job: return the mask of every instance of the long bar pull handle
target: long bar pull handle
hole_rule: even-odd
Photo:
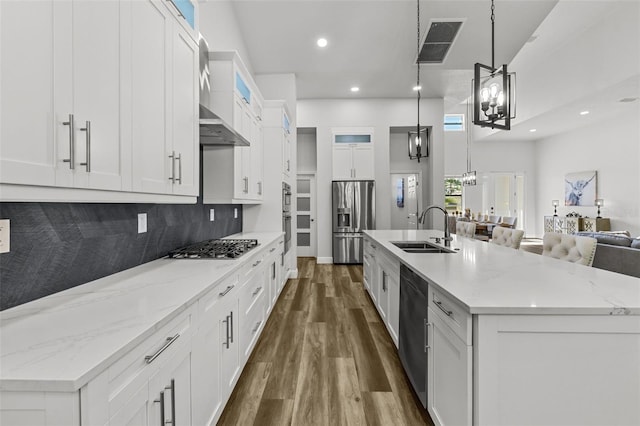
[[[382,286],[383,292],[386,292],[386,287],[387,289],[386,282],[386,276],[387,276],[386,272],[383,271],[382,280]]]
[[[173,0],[167,0],[176,10],[179,16],[185,19],[186,19],[179,8],[178,7],[174,2]]]
[[[431,325],[425,317],[424,322],[424,352],[426,353],[427,351],[430,347],[428,343],[428,327],[432,326]]]
[[[175,419],[176,415],[175,410],[175,379],[171,379],[171,381],[170,385],[165,387],[165,390],[170,390],[171,392],[171,419],[165,421],[165,424],[170,424],[173,426],[176,424]]]
[[[252,266],[252,268],[257,266],[258,265],[263,261],[261,260],[259,260],[255,262]]]
[[[231,291],[234,287],[234,285],[230,285],[232,286],[227,286],[225,290],[223,292],[219,293],[219,296],[222,297],[224,296]]]
[[[70,169],[73,170],[75,169],[75,145],[74,124],[74,114],[69,114],[69,120],[61,124],[69,126],[69,159],[63,159],[63,162],[70,163]]]
[[[453,312],[454,311],[447,310],[442,304],[442,302],[435,300],[434,301],[434,302],[438,308],[448,316],[452,316]]]
[[[272,248],[271,248],[269,252],[271,253],[272,252],[276,250],[276,248],[274,247]]]
[[[177,154],[179,155],[174,159],[174,161],[177,160],[178,162],[178,178],[174,180],[176,181],[180,184],[182,184],[182,161],[181,154]]]
[[[167,338],[165,343],[157,352],[152,355],[148,355],[144,358],[146,363],[149,364],[151,363],[163,352],[180,337],[179,333],[171,337]]]
[[[256,325],[252,331],[252,334],[255,334],[260,327],[262,323],[262,320],[258,322],[257,321]]]
[[[259,293],[262,288],[262,286],[258,287],[252,294],[252,297],[254,297]]]
[[[226,339],[223,345],[225,345],[228,350],[229,346],[229,316],[224,317],[227,319],[223,320],[226,326]]]
[[[243,192],[246,193],[248,193],[248,177],[244,177],[243,179],[244,183],[244,188]]]
[[[165,420],[165,416],[164,395],[164,391],[160,391],[159,399],[154,400],[154,403],[159,403],[160,405],[160,426],[164,426]]]
[[[79,164],[86,167],[86,172],[91,172],[91,121],[86,121],[84,128],[80,128],[80,130],[86,132],[86,161]]]
[[[262,195],[262,181],[258,182],[258,194],[261,195]]]
[[[233,332],[233,311],[231,311],[230,314],[230,342],[233,343],[233,337],[234,333]]]
[[[171,174],[169,178],[170,181],[175,182],[175,151],[172,151],[172,154],[168,156],[171,160]]]

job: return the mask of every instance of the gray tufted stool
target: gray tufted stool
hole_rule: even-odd
[[[580,236],[562,234],[550,232],[543,235],[543,251],[542,255],[552,257],[558,259],[589,266],[592,265],[597,244],[597,240],[593,238]]]
[[[465,237],[470,238],[474,238],[476,228],[476,224],[472,222],[458,221],[456,223],[456,235]]]
[[[498,226],[493,229],[491,243],[516,249],[519,249],[524,234],[524,230],[519,230],[507,228],[500,226]]]

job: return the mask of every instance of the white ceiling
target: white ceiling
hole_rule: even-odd
[[[263,0],[233,0],[233,6],[248,52],[254,74],[277,73],[296,73],[298,99],[357,98],[396,98],[415,97],[416,68],[415,63],[417,44],[416,1],[410,0],[291,0],[285,1]],[[421,0],[421,35],[423,39],[431,20],[456,18],[464,21],[457,38],[443,64],[421,66],[422,97],[443,97],[449,102],[459,103],[469,95],[473,65],[477,62],[491,64],[490,0]],[[496,26],[496,65],[510,62],[555,5],[558,0],[495,0]],[[329,44],[324,50],[315,45],[318,37],[327,37]],[[359,86],[361,91],[355,94],[349,91],[351,86]]]

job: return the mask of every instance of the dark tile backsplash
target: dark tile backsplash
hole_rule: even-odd
[[[0,203],[0,219],[11,219],[11,252],[0,254],[0,310],[4,310],[165,256],[169,250],[206,239],[223,237],[242,231],[242,205],[204,205],[200,203],[190,205],[138,204],[31,203]],[[137,213],[147,213],[148,233],[137,234]],[[215,208],[215,222],[209,222],[209,208]],[[238,208],[238,218],[234,219],[234,208]]]

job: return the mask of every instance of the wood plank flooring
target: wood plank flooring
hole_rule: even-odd
[[[362,284],[362,266],[353,266],[316,264],[315,258],[298,258],[299,278],[288,281],[220,419],[220,425],[434,425],[415,396],[401,366],[395,346]]]

